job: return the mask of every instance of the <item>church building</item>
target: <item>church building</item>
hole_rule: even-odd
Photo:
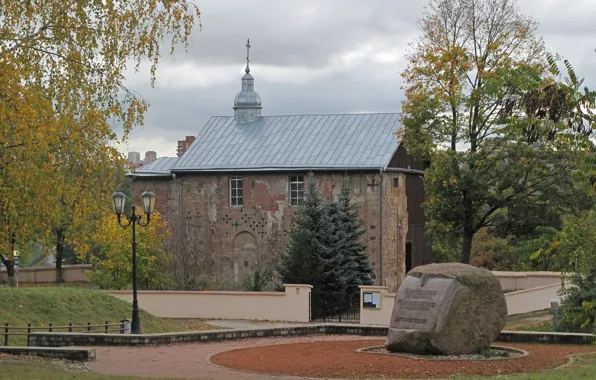
[[[133,192],[135,199],[146,189],[156,193],[156,209],[168,223],[172,243],[167,249],[186,249],[199,256],[215,282],[225,289],[240,289],[244,279],[254,265],[273,268],[277,265],[290,231],[293,214],[298,211],[311,171],[324,200],[337,200],[345,175],[350,179],[352,201],[357,204],[366,232],[363,237],[375,274],[376,284],[388,287],[395,292],[410,268],[432,262],[432,256],[424,238],[424,215],[421,205],[424,200],[422,177],[425,167],[412,159],[395,134],[401,127],[398,113],[322,114],[268,116],[262,114],[263,105],[254,85],[247,58],[245,73],[241,80],[241,89],[234,98],[233,115],[212,117],[204,126],[198,129],[195,140],[181,157],[160,158],[130,174],[133,178]]]

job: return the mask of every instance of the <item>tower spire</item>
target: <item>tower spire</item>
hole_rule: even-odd
[[[247,50],[245,74],[243,76],[241,80],[241,91],[236,96],[234,102],[234,116],[236,121],[240,123],[252,122],[261,117],[261,99],[258,93],[254,89],[254,78],[250,73],[250,39],[248,39],[246,45]]]
[[[250,39],[247,39],[247,45],[246,43],[247,51],[247,64],[245,70],[246,73],[250,73],[249,62],[249,50],[251,46],[250,43]]]

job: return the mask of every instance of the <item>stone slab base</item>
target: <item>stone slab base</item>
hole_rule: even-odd
[[[533,343],[556,344],[569,344],[588,345],[596,343],[596,335],[576,333],[558,333],[536,332],[508,331],[502,331],[497,339],[499,342],[520,342]]]
[[[22,356],[34,356],[48,358],[55,358],[78,361],[94,360],[96,356],[96,350],[93,348],[76,348],[54,347],[21,347],[16,346],[12,347],[0,347],[0,354],[6,354]]]

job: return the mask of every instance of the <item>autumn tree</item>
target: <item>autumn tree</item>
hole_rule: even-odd
[[[14,283],[13,253],[16,246],[27,247],[31,241],[46,241],[50,235],[47,220],[51,219],[55,203],[54,190],[56,183],[49,150],[49,144],[57,141],[54,132],[57,128],[57,122],[51,112],[52,104],[44,97],[39,95],[35,90],[24,85],[17,78],[3,75],[0,69],[0,89],[10,88],[14,93],[0,97],[0,259],[7,269],[8,282],[11,287]]]
[[[586,179],[580,168],[583,162],[594,119],[589,106],[594,97],[590,90],[581,90],[572,74],[567,82],[558,81],[541,39],[536,36],[537,22],[519,12],[515,0],[432,0],[420,23],[422,36],[411,44],[407,57],[409,64],[402,74],[405,84],[406,98],[402,106],[403,138],[407,147],[417,158],[432,161],[423,181],[428,199],[425,204],[430,238],[449,235],[461,240],[460,261],[469,263],[473,237],[481,229],[487,227],[499,228],[503,234],[525,233],[564,211],[586,207],[582,201],[587,199],[584,187],[578,184]]]
[[[96,136],[90,134],[98,129],[94,129],[73,121],[69,129],[73,134],[86,137],[68,141],[68,150],[57,146],[55,159],[57,167],[55,174],[60,183],[54,190],[57,203],[57,207],[53,217],[53,235],[55,243],[56,275],[56,283],[63,283],[62,272],[62,262],[65,255],[65,249],[71,247],[80,258],[89,250],[92,235],[100,222],[105,222],[102,218],[110,193],[117,188],[123,176],[123,167],[120,155],[115,148],[111,147],[100,141],[101,133]],[[74,156],[73,152],[82,152]]]
[[[89,274],[90,280],[103,289],[127,289],[132,283],[132,257],[130,253],[131,241],[131,230],[123,228],[115,222],[115,216],[110,210],[106,209],[92,236],[93,245],[95,249],[91,250],[90,260],[93,265],[93,271]],[[137,276],[140,289],[161,289],[168,288],[170,283],[167,269],[167,259],[164,249],[164,244],[167,240],[168,234],[166,222],[161,219],[159,213],[155,212],[151,217],[150,223],[145,227],[137,227]],[[146,215],[142,217],[144,223]]]
[[[148,63],[152,85],[164,45],[170,55],[178,44],[185,46],[200,14],[195,3],[179,0],[107,1],[85,0],[31,0],[27,1],[5,1],[0,6],[2,17],[0,29],[0,243],[2,250],[0,258],[8,270],[10,283],[13,277],[12,251],[15,244],[23,244],[31,240],[50,241],[52,227],[70,219],[68,208],[80,209],[73,193],[67,194],[69,190],[53,191],[77,181],[61,182],[80,156],[89,153],[93,157],[99,158],[94,149],[97,144],[104,149],[119,138],[125,138],[134,126],[142,124],[147,104],[140,96],[123,85],[126,68],[139,70],[144,63]],[[93,167],[87,166],[86,178],[93,173],[101,174],[101,161],[97,161]],[[117,126],[123,132],[119,137],[109,125]],[[107,205],[109,192],[103,198]]]

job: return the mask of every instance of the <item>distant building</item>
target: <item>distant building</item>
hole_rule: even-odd
[[[143,163],[145,164],[149,164],[153,162],[157,159],[157,155],[155,151],[149,151],[145,152],[145,157]]]
[[[136,164],[141,163],[140,154],[139,152],[128,152],[128,162],[134,164]]]
[[[127,173],[134,171],[144,166],[145,165],[141,162],[139,163],[126,163],[124,164],[124,168]]]
[[[185,140],[182,140],[178,141],[177,154],[178,157],[181,157],[190,147],[195,140],[195,136],[186,136]]]

